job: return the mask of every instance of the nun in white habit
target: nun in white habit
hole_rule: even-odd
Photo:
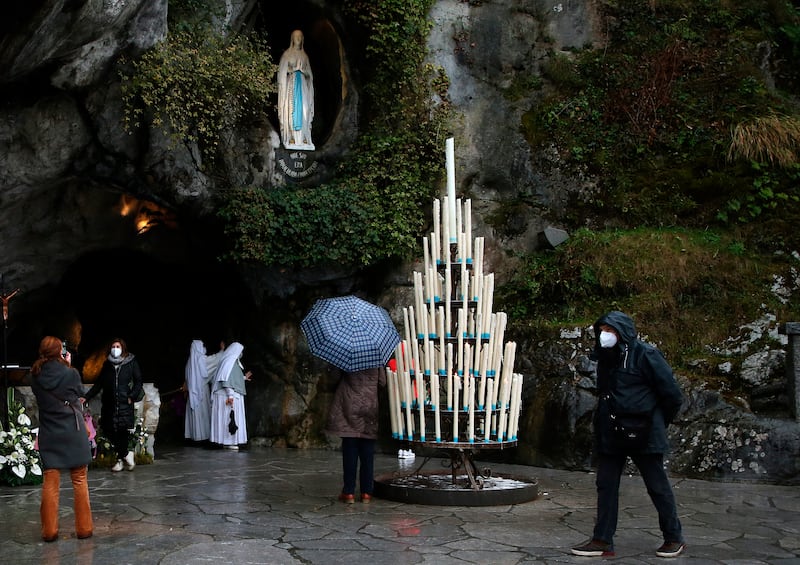
[[[206,355],[206,348],[201,340],[193,340],[190,347],[190,354],[185,369],[185,388],[188,393],[185,418],[185,438],[199,442],[209,440],[211,423],[211,410],[210,377],[215,375],[222,355],[222,350],[215,354]]]
[[[212,404],[210,441],[230,449],[238,449],[239,445],[247,443],[247,436],[244,400],[245,394],[245,381],[251,378],[251,371],[244,372],[240,359],[244,348],[239,342],[233,342],[223,351],[217,371],[212,384]]]

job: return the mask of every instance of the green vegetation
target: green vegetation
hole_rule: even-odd
[[[518,329],[593,323],[599,315],[610,309],[619,309],[632,315],[643,333],[652,334],[676,366],[686,368],[689,362],[700,357],[709,358],[709,352],[702,349],[705,344],[720,344],[743,324],[751,322],[766,312],[775,313],[780,320],[800,320],[800,304],[783,301],[770,290],[776,280],[797,281],[800,259],[779,255],[764,255],[749,248],[734,233],[675,228],[671,229],[642,229],[597,231],[580,229],[555,250],[526,257],[508,284],[497,292],[498,307],[509,314]]]
[[[173,33],[164,41],[128,66],[123,60],[123,79],[122,92],[125,109],[125,127],[130,132],[141,126],[144,119],[151,119],[154,126],[159,127],[176,142],[196,142],[208,164],[213,165],[222,133],[243,119],[260,115],[263,107],[269,103],[270,95],[276,91],[274,79],[276,69],[267,52],[265,40],[256,36],[238,36],[226,37],[210,32],[210,27]]]
[[[554,52],[542,71],[554,89],[544,102],[533,107],[524,118],[523,128],[532,147],[553,143],[562,159],[559,165],[598,179],[598,191],[575,200],[570,221],[576,226],[586,225],[586,218],[615,227],[687,225],[700,228],[750,222],[771,210],[787,219],[800,220],[797,205],[787,209],[781,204],[797,202],[800,195],[798,159],[800,111],[795,96],[799,83],[791,54],[800,47],[796,31],[800,15],[789,2],[759,0],[743,3],[722,3],[714,1],[667,0],[656,2],[603,2],[605,14],[612,23],[606,47],[567,54]],[[772,60],[786,60],[781,69],[762,68],[766,50],[773,51]],[[766,82],[766,72],[772,73],[774,88]]]

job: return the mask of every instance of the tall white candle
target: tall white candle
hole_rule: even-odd
[[[435,368],[435,372],[442,375],[446,367],[445,360],[445,355],[446,351],[445,344],[445,317],[444,308],[440,306],[438,309],[437,319],[439,326],[438,334],[439,342],[439,348],[438,361]]]
[[[484,435],[484,441],[488,442],[490,439],[490,435],[492,415],[491,404],[490,402],[485,402],[485,412]],[[491,396],[492,380],[488,380],[486,384],[487,392],[487,398]]]
[[[468,435],[468,439],[470,443],[474,443],[475,435],[474,429],[475,421],[475,380],[473,376],[469,376],[469,389],[470,393],[469,406],[469,418],[468,427],[469,431]]]
[[[452,393],[453,379],[454,351],[452,343],[448,343],[446,353],[446,365],[447,407],[448,409],[452,409]]]
[[[447,194],[449,199],[448,218],[450,225],[450,232],[451,236],[456,233],[455,218],[455,206],[456,202],[455,191],[455,175],[454,152],[454,138],[446,138],[446,158],[447,180]]]
[[[397,401],[394,388],[394,382],[396,373],[388,369],[387,366],[386,375],[388,392],[389,396],[390,418],[392,435],[393,439],[398,439],[398,430],[395,405]]]
[[[456,374],[454,377],[454,385],[453,390],[454,406],[452,414],[453,415],[452,442],[458,442],[458,435],[459,431],[458,420],[459,408],[459,390],[461,386],[461,378]]]
[[[449,262],[445,269],[445,281],[444,294],[445,298],[444,319],[444,329],[445,337],[452,337],[452,314],[451,310],[452,292],[452,278],[450,264]]]
[[[441,232],[442,262],[446,264],[450,262],[451,257],[450,252],[450,244],[451,234],[450,223],[446,214],[443,214]],[[447,209],[449,209],[449,198],[444,198],[444,204]]]
[[[464,385],[466,388],[467,381],[467,377],[472,377],[472,372],[470,369],[470,361],[472,358],[472,352],[470,344],[466,343],[464,345]],[[462,404],[464,406],[464,410],[468,410],[470,405],[466,403],[470,400],[465,392]]]
[[[434,231],[431,238],[431,242],[432,250],[436,250],[439,246],[441,239],[441,234],[440,230],[441,224],[441,204],[439,199],[434,199],[433,204],[433,225]],[[433,259],[434,266],[438,264],[440,259],[438,253],[434,252]]]
[[[467,199],[465,202],[464,223],[466,248],[465,255],[469,260],[473,258],[472,252],[473,252],[472,226],[471,219],[471,199]]]

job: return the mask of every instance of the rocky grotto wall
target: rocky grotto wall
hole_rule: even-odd
[[[209,178],[197,166],[191,145],[174,147],[154,128],[131,136],[123,130],[119,80],[112,67],[119,54],[139,55],[166,36],[168,1],[47,0],[4,4],[0,9],[0,262],[4,291],[20,290],[10,301],[6,333],[8,362],[26,365],[33,360],[40,337],[50,333],[67,337],[79,363],[99,353],[111,337],[121,334],[141,361],[146,377],[165,395],[179,388],[191,340],[239,339],[245,346],[244,362],[256,375],[248,390],[248,428],[254,443],[300,447],[336,446],[323,432],[328,403],[335,384],[325,364],[309,354],[298,324],[318,296],[357,293],[387,308],[398,323],[412,298],[412,274],[419,262],[355,272],[325,269],[288,272],[219,263],[211,196],[227,185],[320,182],[358,132],[358,70],[352,66],[350,34],[339,12],[341,2],[315,0],[279,3],[251,0],[226,0],[225,24],[235,29],[261,27],[271,35],[274,60],[287,47],[291,29],[304,28],[321,93],[313,174],[291,178],[283,167],[291,157],[280,150],[274,112],[232,133],[223,151],[229,178]],[[550,4],[534,0],[472,2],[438,0],[431,11],[430,60],[447,70],[454,107],[463,115],[456,133],[457,194],[472,197],[475,234],[486,238],[486,268],[501,279],[515,267],[509,252],[536,249],[538,233],[548,225],[542,210],[557,215],[571,192],[593,190],[593,179],[566,177],[549,154],[533,154],[519,131],[520,118],[540,94],[512,96],[520,80],[536,72],[546,50],[603,44],[602,29],[592,1]],[[517,370],[525,375],[523,418],[519,447],[507,455],[522,463],[587,469],[591,464],[590,419],[595,397],[591,368],[585,359],[590,338],[580,327],[555,336],[518,336]],[[712,390],[689,388],[686,406],[674,431],[673,471],[698,476],[762,480],[797,480],[798,426],[781,411],[756,416],[746,398],[733,404]],[[767,387],[782,379],[781,366],[772,362],[784,344],[777,338],[752,344],[749,353],[762,359],[753,370]],[[178,395],[164,396],[157,442],[179,441],[183,434]],[[486,218],[509,201],[516,203],[502,232],[488,226]],[[382,447],[395,451],[384,414]],[[766,320],[762,332],[770,336],[779,321]]]

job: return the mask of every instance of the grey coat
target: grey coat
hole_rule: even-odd
[[[385,384],[385,368],[379,367],[351,373],[341,372],[341,379],[335,392],[329,415],[327,431],[341,437],[348,437],[370,439],[376,439],[378,435],[378,387]]]
[[[661,352],[653,346],[637,339],[637,333],[633,320],[623,312],[613,311],[600,318],[594,325],[596,341],[593,357],[598,360],[598,377],[597,384],[600,397],[594,417],[594,429],[596,448],[599,453],[614,454],[625,453],[613,440],[609,420],[609,398],[621,412],[633,413],[652,412],[652,426],[646,448],[637,451],[643,453],[665,453],[669,448],[666,430],[679,411],[683,400],[683,394],[675,379],[671,368]],[[604,349],[599,346],[600,325],[607,325],[616,329],[620,337],[619,342],[613,348]]]
[[[71,469],[88,465],[91,460],[91,449],[82,415],[82,408],[78,398],[84,395],[80,376],[77,370],[55,360],[44,363],[38,376],[32,379],[32,389],[36,397],[39,410],[39,426],[38,443],[43,469]]]

